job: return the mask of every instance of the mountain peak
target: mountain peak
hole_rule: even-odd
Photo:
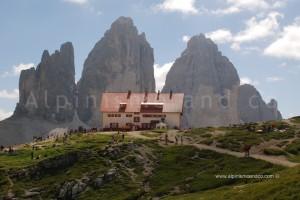
[[[218,48],[216,44],[210,39],[205,37],[205,35],[201,33],[201,34],[193,36],[188,42],[187,44],[187,48],[185,52],[186,53],[197,53],[205,51],[216,52],[218,52]]]
[[[107,32],[110,33],[115,33],[120,34],[129,33],[135,35],[139,34],[138,33],[138,31],[135,25],[134,24],[133,20],[129,17],[120,17],[115,21],[113,22],[109,31]]]
[[[126,25],[133,26],[134,23],[133,22],[132,18],[128,17],[127,17],[122,16],[120,17],[112,23],[112,27],[114,25]]]
[[[62,53],[67,52],[73,52],[74,50],[73,51],[73,46],[71,42],[66,42],[62,44],[60,48],[60,52]]]
[[[82,76],[80,80],[78,89],[79,93],[79,104],[78,115],[82,121],[92,126],[99,126],[101,122],[101,113],[96,109],[86,104],[87,97],[93,96],[97,97],[96,102],[99,108],[101,101],[101,94],[106,91],[115,92],[126,92],[129,90],[136,92],[143,92],[147,87],[148,91],[154,92],[155,88],[154,69],[153,70],[154,60],[153,49],[147,41],[144,33],[139,34],[137,27],[134,24],[132,19],[128,17],[121,17],[112,23],[111,28],[107,30],[104,36],[95,46],[89,54],[85,62]]]

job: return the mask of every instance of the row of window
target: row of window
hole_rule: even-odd
[[[155,115],[149,114],[146,114],[142,115],[143,117],[148,118],[166,118],[166,115],[159,115],[155,114],[157,115],[153,114]],[[108,117],[121,117],[121,114],[108,114]],[[133,117],[133,115],[131,114],[126,114],[126,117]]]
[[[148,114],[144,114],[143,117],[148,118],[164,118],[167,116],[165,115],[156,115]]]
[[[121,117],[121,114],[108,114],[108,117]]]
[[[151,128],[151,124],[149,123],[142,123],[142,129],[150,129]],[[119,128],[119,124],[117,123],[110,123],[110,128]],[[132,127],[134,125],[131,123],[126,123],[127,128],[128,127]]]

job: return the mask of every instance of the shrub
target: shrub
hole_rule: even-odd
[[[152,132],[157,133],[165,133],[169,130],[167,129],[155,129],[153,130],[152,131]]]
[[[201,141],[200,142],[200,143],[208,145],[211,145],[213,143],[213,139],[209,138],[206,139]]]
[[[288,141],[283,141],[276,145],[276,146],[280,147],[280,148],[288,144],[290,142]]]
[[[286,147],[285,150],[286,151],[292,154],[297,155],[299,154],[300,150],[300,139],[294,141]]]
[[[293,130],[288,130],[285,132],[277,132],[265,133],[263,136],[263,138],[267,141],[272,140],[270,139],[280,140],[285,139],[289,139],[294,138],[295,134],[295,131]]]
[[[270,148],[266,148],[268,149],[264,149],[264,154],[269,155],[279,156],[282,155],[286,155],[286,152],[282,150],[278,149]]]

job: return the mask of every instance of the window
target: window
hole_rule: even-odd
[[[132,114],[126,114],[126,117],[132,117]]]
[[[148,114],[144,114],[143,117],[148,118],[164,118],[167,116],[165,115],[154,115]]]
[[[150,129],[151,128],[149,123],[142,123],[142,129]]]
[[[110,123],[110,128],[114,129],[118,128],[119,124],[117,123]]]
[[[134,117],[134,122],[140,122],[140,117]]]
[[[120,103],[119,112],[125,112],[127,104],[125,103]]]
[[[108,117],[121,117],[121,114],[108,114]]]
[[[144,113],[161,113],[163,110],[163,105],[149,104],[142,104],[141,107],[141,112]]]

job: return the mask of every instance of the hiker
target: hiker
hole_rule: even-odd
[[[168,134],[165,134],[165,145],[168,145]]]
[[[116,140],[115,139],[115,135],[113,133],[112,138],[112,144],[115,144]]]
[[[14,152],[14,150],[12,146],[9,146],[9,151],[7,152],[12,153]]]
[[[180,139],[181,141],[181,145],[183,145],[183,136],[181,134]]]
[[[244,145],[244,148],[243,149],[245,153],[245,157],[250,157],[250,153],[251,145]]]
[[[125,134],[123,132],[122,137],[122,142],[126,141],[125,140]]]
[[[68,138],[67,134],[64,133],[63,140],[64,145],[66,143]]]
[[[178,145],[178,138],[176,134],[175,139],[175,144]]]
[[[31,160],[35,159],[34,158],[34,152],[32,150],[31,155]]]

